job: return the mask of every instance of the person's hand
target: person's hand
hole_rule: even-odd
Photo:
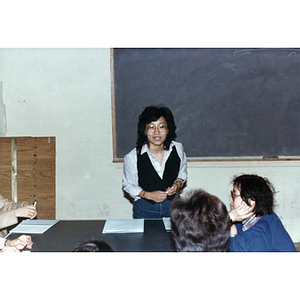
[[[179,189],[179,185],[176,183],[173,184],[173,185],[166,190],[167,195],[170,196],[176,194]]]
[[[232,221],[233,222],[239,222],[249,218],[254,214],[253,211],[255,204],[249,206],[243,201],[240,206],[236,208],[231,210],[229,213],[230,218]]]
[[[233,224],[231,227],[230,232],[230,236],[233,237],[236,235],[237,235],[237,229],[235,225]]]
[[[160,203],[164,201],[167,197],[167,192],[159,191],[154,191],[152,192],[146,192],[145,197],[146,199],[156,201],[154,202]]]
[[[21,251],[22,250],[26,248],[28,249],[32,249],[32,245],[33,245],[31,238],[31,236],[25,235],[21,235],[21,236],[13,240],[7,240],[6,242],[6,246],[9,247],[14,247]]]
[[[20,252],[16,247],[12,247],[6,246],[0,250],[0,252]]]
[[[28,206],[21,207],[15,210],[15,213],[17,217],[20,217],[32,219],[36,217],[37,213],[36,207],[33,205],[26,205]]]

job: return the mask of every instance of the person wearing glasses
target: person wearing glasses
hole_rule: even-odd
[[[292,240],[279,218],[273,210],[275,189],[267,178],[263,178],[257,175],[246,175],[236,176],[233,180],[233,189],[230,200],[232,211],[228,213],[234,223],[231,227],[231,238],[229,251],[234,252],[295,252],[296,249]],[[242,222],[236,222],[239,209],[246,211],[252,206],[253,212],[248,211],[248,216],[243,218]]]
[[[138,118],[138,134],[136,147],[124,157],[123,184],[124,190],[134,199],[133,204],[133,218],[155,218],[170,217],[170,212],[171,202],[175,196],[179,198],[179,191],[183,186],[187,177],[187,169],[186,156],[182,143],[174,141],[176,137],[176,127],[172,112],[167,107],[161,106],[147,106]]]

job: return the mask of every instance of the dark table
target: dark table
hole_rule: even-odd
[[[28,234],[32,236],[33,245],[32,252],[71,252],[79,243],[91,240],[92,239],[101,239],[105,241],[117,252],[174,252],[174,243],[172,239],[171,232],[166,231],[162,219],[146,219],[144,222],[144,233],[109,233],[101,234],[106,220],[61,220],[55,225],[43,234]],[[16,239],[21,234],[13,233],[9,235],[8,239]]]

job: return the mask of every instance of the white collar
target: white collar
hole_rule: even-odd
[[[150,153],[149,149],[147,145],[148,144],[144,144],[142,147],[141,151],[141,155],[145,153],[146,152]],[[169,150],[164,150],[168,152],[169,151],[171,151],[173,146],[174,146],[174,143],[175,142],[171,141]]]

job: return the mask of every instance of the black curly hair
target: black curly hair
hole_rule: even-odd
[[[137,142],[136,145],[137,152],[140,153],[142,147],[148,140],[145,131],[147,124],[152,123],[150,122],[156,121],[163,116],[166,120],[168,129],[168,133],[165,141],[164,142],[164,147],[168,150],[170,146],[171,141],[176,139],[176,126],[174,121],[174,117],[170,109],[164,106],[160,105],[161,106],[150,106],[146,107],[139,117],[138,120]]]
[[[274,198],[275,190],[273,186],[266,177],[264,178],[257,175],[243,174],[245,175],[235,176],[232,181],[233,186],[237,188],[240,192],[241,197],[246,204],[250,206],[250,200],[255,201],[255,205],[254,212],[257,216],[263,216],[267,214],[271,215],[273,212]]]

